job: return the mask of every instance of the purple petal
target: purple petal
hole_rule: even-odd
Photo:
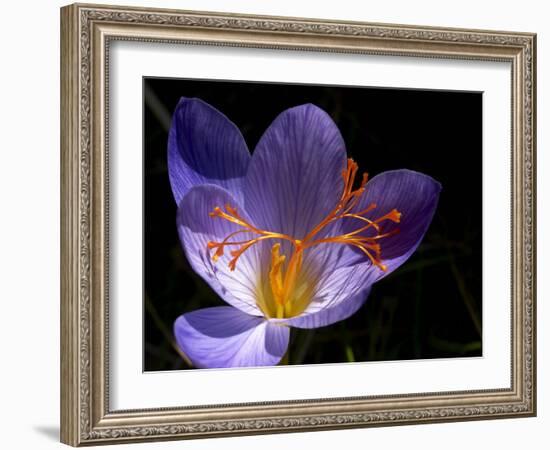
[[[239,214],[246,218],[246,213],[235,198],[227,191],[217,186],[211,185],[202,185],[191,188],[180,204],[177,215],[177,223],[179,235],[188,260],[193,269],[197,273],[229,304],[247,313],[259,316],[263,315],[256,303],[258,282],[260,282],[261,270],[268,263],[264,262],[265,257],[269,258],[269,248],[266,253],[264,243],[258,243],[247,250],[239,259],[234,271],[229,270],[228,263],[231,258],[229,252],[236,247],[227,248],[224,255],[215,263],[211,257],[214,251],[208,249],[207,245],[210,241],[221,242],[231,233],[242,228],[219,217],[212,217],[208,214],[218,206],[222,208],[227,204],[237,208]],[[243,240],[253,237],[250,233],[237,234],[236,239]]]
[[[388,266],[388,270],[384,272],[373,267],[373,270],[378,270],[378,279],[386,276],[406,261],[418,247],[431,222],[436,209],[441,189],[440,183],[427,175],[409,170],[395,170],[379,174],[367,183],[366,190],[360,203],[354,210],[358,211],[365,208],[373,203],[377,205],[375,209],[365,216],[373,220],[377,219],[396,208],[401,214],[400,224],[385,220],[381,225],[381,233],[386,233],[399,228],[398,234],[380,240],[382,262]],[[363,225],[351,220],[344,223],[344,229],[349,232]],[[365,256],[359,258],[364,260]]]
[[[287,350],[289,339],[289,328],[281,324],[271,323],[265,319],[248,315],[232,307],[216,307],[198,310],[182,315],[175,321],[174,332],[178,346],[197,368],[220,368],[235,367],[268,366],[276,365],[281,359]]]
[[[243,137],[238,128],[224,115],[215,108],[199,99],[193,99],[181,98],[174,113],[169,134],[168,147],[168,166],[170,182],[177,205],[190,188],[196,185],[211,183],[225,188],[238,198],[242,199],[242,179],[247,171],[250,155]]]
[[[299,316],[287,320],[284,322],[290,326],[309,329],[326,326],[348,318],[357,312],[365,302],[370,292],[370,286],[367,289],[361,290],[356,294],[346,298],[346,299],[335,304],[331,304],[331,302],[327,302],[327,306],[323,308],[319,308],[315,311],[311,312],[305,312]]]
[[[341,173],[346,163],[345,145],[337,127],[329,116],[321,109],[310,104],[289,109],[280,114],[266,131],[254,151],[244,183],[245,206],[258,227],[287,234],[299,239],[303,237],[324,218],[335,206],[342,192],[343,184]]]
[[[318,273],[314,277],[315,288],[311,301],[301,316],[307,316],[316,314],[325,311],[332,310],[332,313],[326,313],[327,317],[321,320],[326,321],[325,325],[334,322],[329,320],[333,317],[337,320],[343,320],[338,318],[341,313],[343,318],[346,318],[345,313],[349,310],[351,315],[356,309],[351,305],[343,306],[347,303],[362,302],[358,297],[364,296],[365,300],[371,286],[376,279],[377,273],[369,262],[366,261],[352,266],[345,266],[336,258],[326,259],[327,263],[319,265]]]

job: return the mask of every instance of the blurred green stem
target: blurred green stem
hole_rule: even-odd
[[[284,355],[279,363],[279,365],[289,365],[290,357],[290,349],[294,341],[296,336],[295,335],[292,331],[294,331],[289,326],[289,339],[287,349]]]
[[[421,320],[422,322],[421,306],[422,298],[423,272],[421,268],[417,269],[416,282],[416,294],[414,312],[413,339],[414,353],[416,358],[420,357],[422,353],[422,348],[420,335],[420,331],[422,327]]]
[[[313,340],[315,333],[315,329],[306,329],[298,331],[301,338],[299,345],[295,345],[295,351],[293,355],[294,360],[294,364],[302,364],[305,356]]]
[[[480,341],[475,341],[463,343],[459,343],[453,342],[439,338],[435,336],[430,336],[430,342],[433,347],[444,351],[451,352],[462,355],[471,352],[479,351],[482,347]]]
[[[146,81],[143,84],[144,99],[146,106],[150,109],[157,120],[161,125],[166,132],[170,129],[171,115],[162,102],[157,96],[153,90]]]
[[[350,344],[346,345],[345,349],[347,360],[347,362],[355,362],[355,356],[354,354],[353,349]]]
[[[475,301],[468,289],[465,282],[463,277],[457,266],[454,258],[451,254],[449,259],[450,267],[467,310],[478,334],[481,338],[482,334],[481,322],[478,316],[475,305]]]
[[[186,355],[179,349],[179,347],[174,340],[171,333],[166,327],[155,308],[153,304],[147,295],[145,295],[145,308],[152,318],[155,324],[165,339],[185,362],[189,367],[193,367],[193,365]]]

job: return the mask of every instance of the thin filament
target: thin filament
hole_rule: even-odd
[[[381,223],[387,221],[399,223],[401,219],[401,213],[395,209],[384,215],[374,220],[364,216],[377,208],[376,204],[372,203],[360,211],[352,212],[359,203],[364,192],[369,177],[365,172],[358,188],[353,188],[358,170],[358,166],[352,159],[348,159],[347,166],[342,172],[342,177],[344,184],[343,191],[336,205],[319,224],[312,228],[304,238],[300,240],[286,234],[258,228],[242,217],[235,208],[226,203],[224,210],[217,206],[209,215],[213,218],[220,218],[239,226],[240,229],[229,234],[220,242],[210,241],[207,245],[209,250],[215,250],[211,257],[216,262],[224,253],[226,247],[238,247],[230,252],[232,258],[228,264],[230,270],[235,270],[239,258],[250,248],[259,242],[270,239],[286,240],[292,243],[294,248],[293,254],[289,261],[289,265],[295,260],[294,255],[310,247],[325,243],[333,243],[349,245],[359,249],[367,256],[374,265],[384,271],[388,268],[381,262],[381,247],[377,240],[397,234],[399,230],[395,229],[388,233],[381,234]],[[331,223],[345,219],[353,219],[361,222],[361,226],[354,230],[337,236],[319,238],[315,237]],[[251,239],[237,240],[231,240],[236,236],[243,233],[250,233],[255,236]],[[372,228],[376,234],[368,237],[360,234]],[[279,268],[283,263],[277,263]]]

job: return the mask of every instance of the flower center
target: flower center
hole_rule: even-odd
[[[289,235],[258,228],[243,218],[233,206],[225,204],[225,211],[216,206],[210,214],[211,218],[221,218],[237,225],[241,228],[231,233],[219,242],[210,241],[207,245],[209,250],[215,250],[211,257],[215,263],[224,253],[226,247],[233,247],[229,254],[233,257],[228,264],[231,271],[235,270],[238,259],[244,252],[257,243],[265,240],[274,239],[288,241],[292,244],[292,250],[288,262],[285,254],[281,254],[281,245],[279,241],[272,246],[269,279],[270,292],[266,295],[259,295],[258,304],[266,316],[279,318],[292,317],[302,312],[309,303],[313,288],[307,281],[302,273],[302,264],[305,250],[320,244],[343,244],[353,246],[365,254],[376,267],[383,271],[388,270],[382,261],[380,240],[398,233],[398,228],[386,233],[381,233],[380,224],[385,221],[400,223],[401,213],[395,209],[376,219],[370,219],[364,216],[377,208],[376,204],[372,203],[363,210],[356,212],[351,211],[356,207],[365,191],[368,175],[364,173],[358,189],[353,189],[358,166],[352,159],[348,159],[347,168],[342,173],[344,187],[341,197],[331,212],[302,239],[297,239]],[[319,233],[331,223],[343,219],[355,219],[361,223],[356,230],[340,235],[319,237]],[[244,234],[252,235],[251,239],[233,240],[237,235]],[[375,230],[369,237],[361,234],[368,230]]]

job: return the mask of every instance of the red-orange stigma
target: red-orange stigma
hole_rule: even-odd
[[[285,234],[260,229],[251,224],[241,216],[235,208],[228,204],[225,205],[225,211],[216,206],[210,214],[211,218],[221,218],[242,227],[240,229],[231,233],[220,242],[209,241],[207,245],[209,250],[215,250],[211,257],[215,262],[223,255],[226,246],[239,246],[230,252],[232,258],[229,262],[229,270],[234,270],[239,257],[248,249],[258,242],[269,239],[280,239],[290,241],[294,247],[294,253],[300,253],[307,248],[324,243],[336,243],[354,246],[364,253],[375,265],[385,272],[388,268],[381,262],[381,248],[379,240],[398,233],[398,228],[386,233],[380,233],[380,223],[386,221],[399,223],[401,219],[401,213],[395,209],[374,220],[368,219],[365,215],[378,207],[373,203],[361,211],[352,212],[359,202],[365,190],[365,186],[368,180],[368,175],[364,173],[358,189],[353,189],[354,183],[358,168],[357,164],[350,158],[347,163],[347,168],[342,171],[344,187],[341,197],[332,211],[301,240]],[[338,220],[347,218],[358,220],[362,223],[360,227],[348,233],[336,236],[315,239],[316,235],[329,224]],[[241,233],[251,233],[255,235],[253,239],[239,240],[230,240]],[[360,234],[371,228],[375,230],[376,234],[368,237]]]

